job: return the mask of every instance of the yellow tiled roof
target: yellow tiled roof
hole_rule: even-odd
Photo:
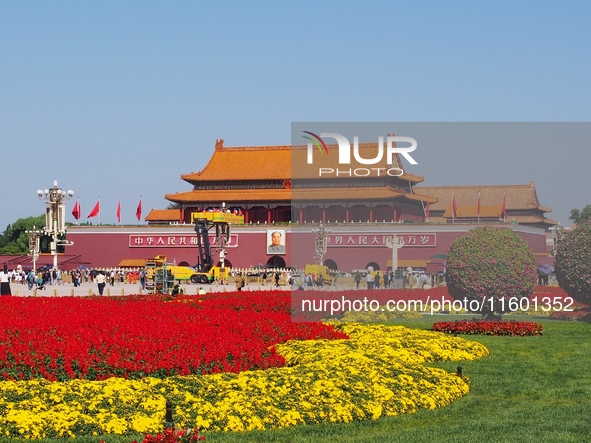
[[[180,221],[180,209],[152,209],[148,215],[145,218],[146,221]]]
[[[532,215],[509,215],[508,218],[513,219],[519,223],[542,223],[551,226],[558,225],[559,223],[558,221],[548,218],[542,216]]]
[[[145,267],[146,263],[146,259],[122,259],[117,266],[117,267],[122,268],[140,268]]]
[[[485,218],[496,217],[500,217],[502,212],[502,205],[494,206],[485,206],[481,205],[480,212],[480,217]],[[466,217],[475,218],[479,217],[477,205],[470,206],[466,205],[462,206],[458,205],[457,210],[457,217]],[[444,211],[443,217],[451,218],[453,214],[451,205]]]
[[[327,145],[328,154],[315,154],[313,166],[306,163],[307,153],[307,146],[276,146],[223,147],[223,140],[217,142],[213,156],[203,170],[181,175],[181,179],[193,183],[209,181],[258,180],[274,180],[318,178],[318,168],[335,168],[338,145]],[[345,169],[352,168],[397,168],[404,169],[397,153],[393,158],[393,163],[390,167],[386,163],[386,155],[379,164],[369,166],[358,163],[352,155],[350,166],[339,166]],[[375,150],[378,143],[359,143],[359,153],[362,158],[375,158]],[[423,177],[405,173],[399,179],[415,183],[423,182]]]
[[[506,195],[506,210],[530,209],[537,209],[543,212],[551,212],[551,209],[541,205],[538,199],[534,182],[528,184],[524,185],[501,185],[479,186],[417,186],[414,188],[415,192],[438,198],[438,202],[430,206],[430,211],[444,211],[451,207],[453,198],[455,196],[458,207],[472,207],[476,208],[478,200],[478,195],[480,192],[481,204],[481,211],[486,206],[492,207],[501,206]]]
[[[228,206],[232,206],[232,202],[284,201],[287,205],[292,201],[312,201],[321,200],[325,201],[352,200],[379,200],[399,198],[404,198],[414,201],[435,200],[420,194],[410,194],[387,187],[359,187],[355,188],[313,188],[291,189],[280,188],[268,189],[209,190],[205,189],[165,195],[166,200],[178,203],[213,204],[218,205],[224,201]]]

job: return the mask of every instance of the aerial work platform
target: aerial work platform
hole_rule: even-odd
[[[215,223],[242,224],[244,224],[244,215],[240,214],[236,214],[231,212],[215,211],[203,211],[201,212],[195,212],[191,213],[191,222],[193,223],[197,220],[206,220]]]

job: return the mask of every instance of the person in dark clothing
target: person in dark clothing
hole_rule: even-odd
[[[361,281],[361,274],[358,272],[355,273],[354,279],[356,284],[356,288],[358,289]]]
[[[12,296],[11,291],[10,284],[11,274],[8,269],[8,265],[4,265],[2,271],[0,271],[0,295],[5,296]]]

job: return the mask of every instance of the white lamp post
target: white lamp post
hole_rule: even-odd
[[[395,274],[398,267],[398,249],[402,248],[405,244],[403,238],[396,235],[395,234],[392,238],[387,238],[385,243],[386,247],[392,249],[392,270]]]
[[[53,256],[53,269],[57,269],[57,253],[58,235],[65,234],[66,230],[65,223],[65,202],[73,197],[74,193],[72,190],[64,191],[57,186],[57,179],[51,189],[37,190],[38,197],[42,200],[47,200],[46,207],[46,225],[44,229],[45,234],[52,236],[51,249],[51,253]]]
[[[327,229],[322,226],[321,222],[319,229],[313,229],[312,231],[315,235],[315,248],[316,254],[318,254],[320,265],[323,265],[323,258],[327,251],[328,245],[329,235],[331,231],[330,229]]]
[[[33,272],[37,273],[36,272],[36,262],[39,256],[39,234],[41,234],[41,230],[37,230],[34,225],[32,230],[26,230],[25,233],[29,235],[29,250],[30,254],[33,258]]]

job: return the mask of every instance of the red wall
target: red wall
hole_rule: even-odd
[[[166,255],[169,262],[196,264],[198,255],[197,246],[193,245],[180,246],[136,247],[129,246],[132,236],[149,236],[166,242],[168,238],[176,236],[196,237],[192,225],[177,225],[161,227],[142,226],[134,227],[116,227],[88,226],[72,227],[68,229],[67,238],[75,244],[67,247],[66,253],[71,264],[87,264],[93,267],[116,267],[122,259],[141,259],[152,258],[158,255]],[[272,256],[267,254],[267,236],[269,230],[286,229],[286,250],[288,254],[280,255],[288,266],[302,267],[307,263],[313,263],[318,261],[315,250],[313,229],[319,226],[293,225],[294,235],[288,226],[256,225],[232,229],[234,243],[227,247],[227,258],[233,267],[243,268],[267,263]],[[433,255],[446,254],[453,240],[463,233],[478,225],[447,225],[388,223],[385,224],[341,225],[326,226],[331,230],[330,236],[359,236],[359,232],[364,232],[368,236],[428,234],[435,236],[435,245],[416,247],[406,246],[399,250],[398,259],[430,259]],[[336,262],[340,270],[349,271],[365,267],[368,262],[376,262],[383,270],[392,256],[392,250],[380,244],[372,247],[354,245],[343,247],[329,246],[324,260],[330,259]],[[544,253],[546,248],[546,240],[544,231],[517,225],[505,225],[515,230],[526,239],[536,253]],[[214,248],[214,258],[217,262],[220,253]],[[295,235],[297,243],[291,243]]]

